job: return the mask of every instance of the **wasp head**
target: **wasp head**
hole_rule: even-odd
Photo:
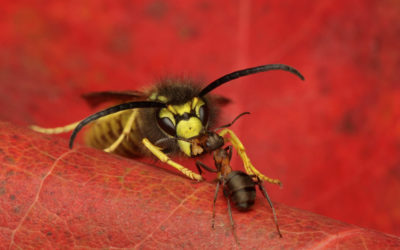
[[[204,100],[198,97],[194,97],[189,101],[183,104],[177,105],[167,105],[167,107],[161,109],[158,113],[157,120],[158,124],[162,131],[170,137],[176,137],[186,139],[188,139],[202,135],[207,129],[209,117],[208,116],[208,108]],[[178,140],[178,144],[182,152],[188,156],[192,156],[191,143],[187,141],[183,140]]]

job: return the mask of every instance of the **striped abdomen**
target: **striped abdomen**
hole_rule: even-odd
[[[126,156],[130,156],[132,157],[136,156],[143,155],[143,147],[141,141],[143,137],[141,133],[141,129],[138,123],[137,119],[138,114],[138,110],[126,110],[128,111],[123,111],[103,117],[95,121],[88,131],[86,133],[85,138],[86,144],[99,149],[104,149],[108,147],[118,139],[122,132],[132,112],[135,112],[135,118],[133,122],[131,133],[129,135],[119,146],[115,151],[115,153]]]
[[[225,177],[225,181],[224,185],[225,191],[229,196],[232,201],[239,210],[243,211],[247,210],[254,204],[256,195],[255,183],[251,177],[245,173],[240,171],[232,171]]]

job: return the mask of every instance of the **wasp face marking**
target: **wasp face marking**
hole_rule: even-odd
[[[173,137],[177,136],[178,137],[187,139],[198,136],[204,131],[205,131],[208,124],[208,109],[204,101],[201,98],[195,97],[190,101],[180,105],[169,105],[165,108],[163,108],[159,111],[157,119],[159,126],[168,136]],[[178,141],[178,144],[182,152],[183,152],[188,156],[192,155],[190,143],[185,141]]]
[[[204,131],[203,126],[200,120],[196,117],[192,117],[188,120],[181,120],[178,124],[176,128],[177,130],[177,136],[182,138],[186,138],[186,139],[197,136],[203,131]],[[191,148],[191,143],[186,141],[178,140],[178,144],[182,152],[184,152],[187,156],[191,156],[192,155]]]
[[[196,117],[192,117],[186,120],[180,120],[176,126],[177,136],[183,138],[188,139],[199,135],[203,128],[201,121]]]

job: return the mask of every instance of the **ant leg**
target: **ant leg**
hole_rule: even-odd
[[[217,197],[219,190],[221,180],[220,182],[220,179],[217,183],[216,189],[213,202],[213,208],[212,223],[212,227],[214,230],[215,218],[215,205]],[[201,176],[202,172],[201,168],[203,168],[208,171],[211,172],[217,173],[218,171],[219,170],[212,169],[207,166],[201,162],[200,161],[196,161],[196,166]]]
[[[227,151],[229,158],[229,160],[231,160],[232,154],[232,145],[230,145],[226,147],[225,150]]]
[[[231,208],[230,201],[229,197],[227,197],[228,207],[228,211],[231,224],[232,228],[232,232],[234,236],[236,243],[239,244],[238,239],[236,233],[234,220],[233,220]]]
[[[216,187],[215,196],[214,194],[213,208],[212,223],[212,227],[214,230],[215,218],[215,207],[218,191],[219,193],[220,182],[219,180]]]
[[[280,238],[282,238],[282,235],[280,231],[279,226],[277,219],[276,213],[272,203],[268,195],[266,190],[262,184],[262,181],[261,181],[257,178],[258,179],[257,184],[258,185],[260,190],[263,194],[267,200],[271,208],[273,214],[274,220],[276,227],[278,233]]]
[[[196,166],[198,170],[198,172],[201,176],[202,175],[202,171],[201,168],[203,163],[199,162],[201,161],[196,161]]]
[[[208,171],[213,173],[217,173],[218,171],[219,170],[209,168],[208,166],[203,163],[199,161],[196,161],[196,166],[200,175],[202,174],[202,172],[201,168],[202,168]]]

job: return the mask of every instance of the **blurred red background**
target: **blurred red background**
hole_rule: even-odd
[[[233,100],[232,104],[225,108],[221,117],[221,123],[227,123],[242,111],[249,111],[253,114],[242,119],[232,128],[240,136],[255,166],[268,176],[281,179],[284,184],[284,189],[268,185],[272,200],[358,225],[400,235],[400,50],[400,2],[391,0],[379,1],[352,0],[344,1],[207,1],[114,1],[70,1],[10,1],[1,5],[0,14],[0,119],[24,126],[34,124],[50,127],[59,126],[81,119],[92,112],[80,98],[80,94],[93,91],[110,90],[142,89],[166,75],[191,76],[206,83],[234,70],[269,63],[284,63],[296,67],[307,78],[304,83],[290,73],[274,71],[247,77],[230,83],[214,91]],[[240,168],[240,161],[235,161],[235,167]]]

